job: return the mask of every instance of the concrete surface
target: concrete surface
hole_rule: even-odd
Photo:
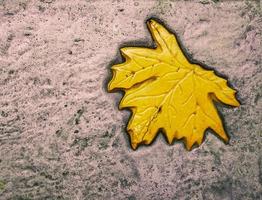
[[[262,199],[262,157],[261,144],[262,132],[261,123],[262,97],[261,38],[262,19],[259,1],[231,0],[196,0],[178,1],[98,0],[41,0],[37,1],[21,0],[0,0],[0,199],[24,200],[39,199],[84,199],[88,200],[97,199],[159,200],[164,199],[232,199],[241,200]],[[224,119],[226,129],[231,138],[230,144],[226,145],[209,131],[205,141],[200,147],[188,152],[180,141],[169,146],[160,134],[152,146],[140,147],[136,152],[131,149],[125,128],[129,115],[129,111],[118,111],[117,105],[121,97],[120,93],[107,93],[104,86],[110,77],[109,65],[115,62],[121,62],[118,48],[127,44],[152,46],[152,41],[144,21],[152,16],[157,17],[176,32],[189,54],[195,59],[208,65],[227,77],[233,87],[239,91],[238,97],[242,103],[241,108],[218,107]]]

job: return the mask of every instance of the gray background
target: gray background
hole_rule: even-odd
[[[238,199],[262,199],[261,104],[261,54],[261,35],[262,19],[259,1],[230,1],[206,0],[178,1],[92,0],[41,0],[37,1],[21,0],[0,0],[0,199],[75,199],[146,199]],[[130,114],[126,111],[119,111],[117,105],[121,97],[120,93],[109,94],[105,90],[106,81],[110,78],[109,64],[119,57],[118,49],[126,43],[152,45],[150,35],[145,25],[145,20],[153,16],[157,17],[176,32],[188,52],[193,58],[210,66],[228,78],[233,87],[239,91],[238,96],[242,104],[239,108],[218,107],[224,119],[226,129],[231,138],[227,146],[210,132],[201,146],[188,152],[180,141],[168,146],[162,135],[158,136],[153,145],[140,147],[135,151],[131,150],[125,127]]]

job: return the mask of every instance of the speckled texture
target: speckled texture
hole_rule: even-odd
[[[122,1],[82,0],[42,0],[38,1],[20,0],[0,0],[0,199],[24,200],[35,199],[71,199],[75,200],[110,199],[148,200],[175,199],[228,199],[245,200],[262,199],[262,159],[261,144],[262,130],[261,125],[262,111],[261,35],[262,19],[259,1],[180,0],[176,1],[145,1],[126,0]],[[230,144],[226,145],[209,131],[205,141],[199,148],[187,152],[180,141],[168,146],[162,135],[158,136],[153,145],[132,151],[125,129],[130,113],[126,111],[119,111],[117,105],[121,97],[120,93],[106,93],[105,85],[110,77],[109,67],[112,62],[120,62],[119,47],[127,44],[151,46],[152,42],[148,31],[145,26],[145,20],[153,16],[161,20],[170,28],[175,31],[190,55],[195,59],[213,68],[228,78],[234,88],[239,91],[238,96],[242,104],[240,108],[218,107],[224,119],[226,129],[231,138]]]

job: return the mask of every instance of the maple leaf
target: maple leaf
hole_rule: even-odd
[[[126,47],[120,49],[121,53],[125,59],[124,63],[114,65],[112,68],[113,76],[108,85],[108,90],[120,89],[126,92],[120,103],[119,108],[129,108],[132,112],[132,116],[128,123],[127,130],[130,136],[132,149],[136,149],[139,144],[150,144],[156,136],[159,130],[163,132],[167,139],[170,145],[174,139],[184,139],[185,145],[189,151],[195,143],[199,145],[203,142],[203,137],[206,129],[211,128],[221,138],[228,143],[228,137],[226,133],[213,101],[218,101],[233,106],[238,106],[240,105],[235,96],[236,91],[228,86],[226,80],[218,76],[211,70],[207,70],[196,64],[190,63],[183,53],[174,34],[171,33],[160,24],[153,20],[149,20],[147,24],[154,40],[158,48],[153,49],[140,47]]]

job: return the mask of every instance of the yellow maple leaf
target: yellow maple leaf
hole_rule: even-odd
[[[120,103],[119,108],[129,108],[132,112],[132,116],[128,123],[127,130],[130,136],[132,149],[136,149],[139,144],[150,144],[156,136],[159,130],[163,132],[170,144],[176,139],[184,139],[185,145],[189,151],[195,143],[199,145],[203,142],[204,133],[207,128],[211,128],[227,143],[228,137],[225,132],[224,128],[213,101],[218,101],[233,106],[238,106],[240,105],[235,96],[235,90],[228,87],[226,80],[218,76],[211,70],[206,70],[199,65],[190,63],[183,53],[176,39],[175,35],[171,33],[160,24],[153,20],[149,20],[147,23],[153,38],[157,45],[156,49],[145,48],[141,47],[129,47],[121,48],[120,51],[125,59],[124,63],[119,64],[112,66],[113,76],[107,87],[109,91],[116,89],[124,90],[125,94]]]

